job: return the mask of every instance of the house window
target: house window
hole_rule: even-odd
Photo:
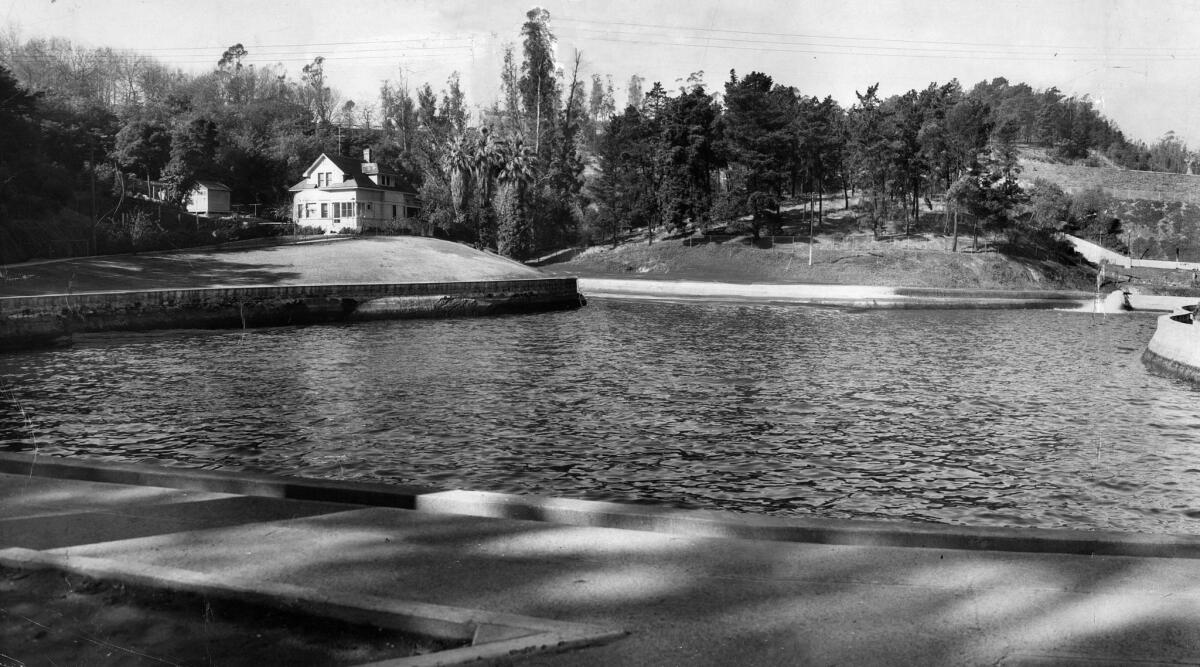
[[[398,212],[398,206],[396,205],[392,205],[392,217],[394,220],[397,216]]]
[[[321,203],[320,207],[321,211],[320,218],[328,218],[328,203]]]
[[[418,217],[419,213],[419,209],[414,207],[405,207],[405,218],[414,218]]]
[[[296,204],[296,218],[299,219],[303,217],[303,204]]]
[[[317,187],[323,187],[326,185],[325,178],[325,173],[317,173]]]
[[[354,217],[354,202],[340,202],[340,217]]]

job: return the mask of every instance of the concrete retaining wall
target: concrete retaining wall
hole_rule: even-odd
[[[1031,183],[1040,177],[1056,182],[1070,195],[1092,187],[1100,187],[1117,199],[1140,199],[1152,201],[1200,203],[1200,178],[1194,175],[1120,169],[1102,167],[1098,168],[1023,160],[1022,165],[1021,181]]]
[[[574,278],[465,282],[206,288],[84,293],[80,294],[0,298],[0,347],[9,348],[51,343],[78,332],[175,328],[235,328],[420,317],[445,317],[576,308],[583,304]]]
[[[1195,382],[1200,382],[1200,325],[1190,322],[1190,314],[1162,315],[1158,320],[1157,328],[1143,355],[1143,361],[1148,365],[1165,374]]]

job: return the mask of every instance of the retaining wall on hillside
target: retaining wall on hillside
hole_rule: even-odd
[[[1068,165],[1030,161],[1022,161],[1021,180],[1031,182],[1040,177],[1058,183],[1066,192],[1073,194],[1098,185],[1117,199],[1139,199],[1158,201],[1200,203],[1200,176],[1162,172],[1127,170],[1111,168]]]
[[[465,316],[574,308],[584,304],[574,278],[465,282],[206,288],[108,292],[0,298],[0,349],[52,343],[79,332],[179,328],[240,328],[379,319]]]

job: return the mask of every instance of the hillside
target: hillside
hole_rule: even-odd
[[[1044,149],[1025,147],[1020,152],[1022,173],[1019,178],[1027,189],[1039,178],[1056,184],[1071,195],[1099,188],[1104,194],[1098,201],[1103,206],[1095,220],[1085,228],[1071,231],[1120,253],[1146,259],[1200,261],[1200,175],[1119,169],[1101,156],[1092,155],[1082,164],[1066,164],[1049,159]]]
[[[243,250],[203,251],[102,256],[6,267],[0,282],[0,296],[12,296],[93,291],[234,286],[430,282],[520,279],[542,277],[541,272],[513,261],[459,244],[430,238],[403,236],[341,239]]]

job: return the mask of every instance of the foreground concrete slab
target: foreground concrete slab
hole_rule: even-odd
[[[1032,664],[1196,664],[1200,656],[1200,559],[1089,555],[967,549],[828,544],[705,536],[342,504],[288,517],[269,506],[227,505],[238,520],[213,525],[165,488],[139,492],[168,500],[155,510],[175,530],[159,534],[127,535],[120,525],[90,544],[73,544],[43,552],[57,557],[98,559],[139,567],[186,571],[219,580],[260,583],[263,590],[291,586],[345,596],[400,600],[626,630],[632,634],[611,643],[550,656],[529,656],[521,665],[767,665],[790,664],[921,665]],[[56,489],[60,509],[75,506],[69,487],[77,483],[80,498],[112,486],[104,496],[138,495],[140,487],[66,481]],[[15,476],[0,477],[0,488],[9,489]]]
[[[1038,656],[1092,660],[1200,660],[1200,627],[1194,622],[1200,607],[1200,563],[1190,559],[1146,559],[811,545],[744,540],[679,537],[640,532],[443,515],[377,508],[258,525],[220,528],[71,548],[70,554],[157,566],[170,566],[243,580],[281,583],[592,624],[620,624],[634,633],[622,642],[546,662],[552,664],[992,664]]]
[[[507,662],[537,653],[558,652],[614,640],[626,635],[622,630],[406,601],[357,593],[349,594],[339,591],[322,591],[309,587],[239,579],[224,574],[210,575],[172,568],[14,548],[0,550],[0,566],[21,569],[50,569],[140,588],[194,594],[251,604],[300,609],[313,616],[458,642],[468,645],[434,653],[373,663],[370,667],[415,667],[500,661]]]

